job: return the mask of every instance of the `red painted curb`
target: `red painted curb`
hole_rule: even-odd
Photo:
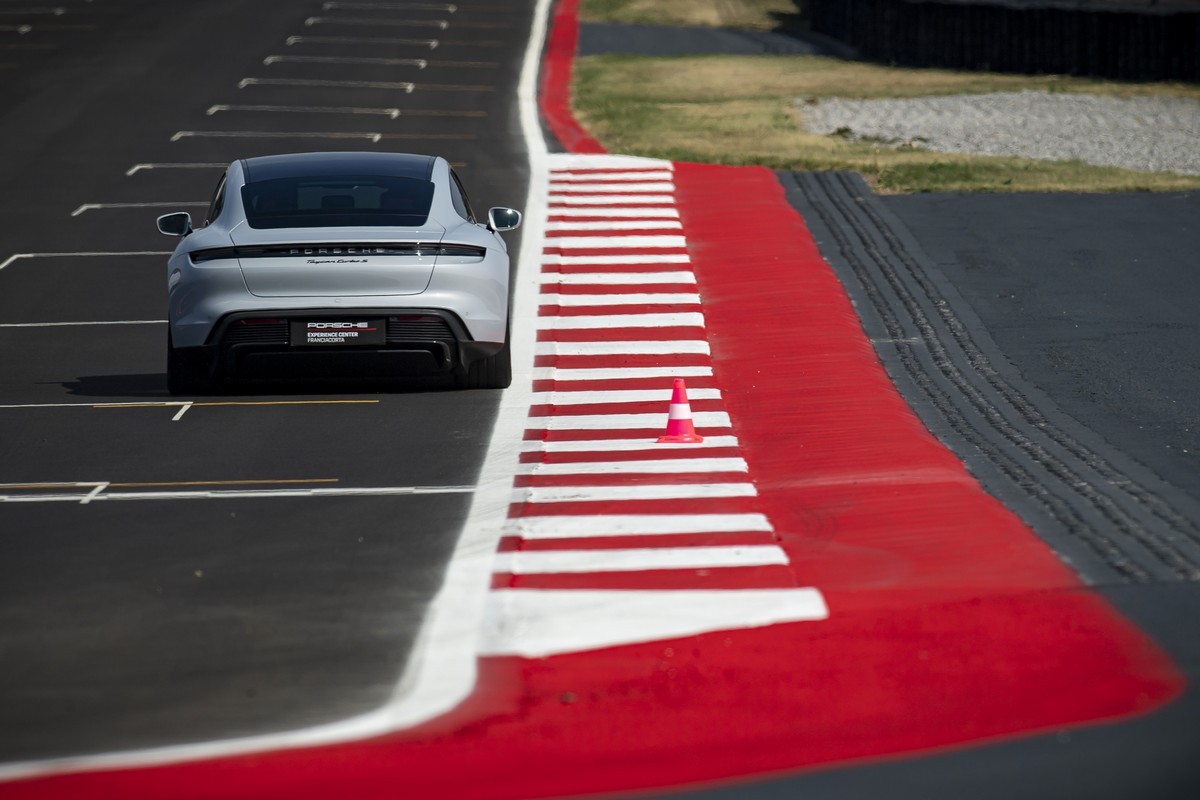
[[[603,146],[578,124],[570,108],[570,98],[573,66],[578,40],[578,0],[560,0],[552,19],[541,67],[539,103],[542,116],[550,130],[568,153],[605,153]]]

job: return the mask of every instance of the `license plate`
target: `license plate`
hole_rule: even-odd
[[[294,346],[380,345],[386,343],[386,320],[381,319],[373,320],[291,320],[290,325],[290,343]]]

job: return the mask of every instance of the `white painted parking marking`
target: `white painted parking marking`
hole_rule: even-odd
[[[192,407],[193,403],[187,402],[182,405],[177,413],[173,416],[171,421],[175,422],[180,421],[186,412]]]
[[[540,539],[705,533],[770,532],[774,530],[765,516],[758,513],[731,514],[566,515],[562,516],[533,516],[506,520],[505,528],[507,533],[529,539]]]
[[[413,27],[433,27],[443,31],[449,28],[451,22],[444,20],[383,19],[377,18],[320,17],[314,16],[306,19],[304,24],[309,27],[326,24],[348,25],[390,26]],[[478,25],[471,27],[482,27]]]
[[[705,436],[703,442],[695,443],[660,443],[654,438],[630,439],[604,439],[553,441],[529,440],[522,442],[521,451],[526,452],[544,452],[548,453],[569,452],[593,452],[655,450],[699,450],[715,448],[729,448],[738,446],[737,436],[719,435],[717,436]]]
[[[660,414],[653,413],[639,414],[603,414],[570,416],[566,415],[559,415],[547,417],[531,417],[527,426],[529,430],[550,430],[554,431],[581,430],[662,429],[667,419],[667,411]],[[694,412],[692,416],[694,424],[699,428],[729,428],[731,424],[727,412]]]
[[[336,45],[345,44],[360,45],[358,44],[377,45],[426,47],[431,50],[436,49],[439,45],[439,39],[376,38],[368,37],[309,36],[298,35],[288,37],[285,41],[286,46],[294,46],[298,44],[332,44]]]
[[[79,501],[81,505],[87,505],[104,491],[108,487],[109,483],[99,483],[92,490]]]
[[[75,321],[20,323],[0,323],[0,328],[31,328],[54,327],[96,326],[119,325],[147,325],[166,324],[168,320],[110,320],[106,321]]]
[[[205,163],[193,162],[191,163],[137,163],[124,172],[126,176],[132,176],[141,171],[147,170],[164,169],[226,169],[227,163]]]
[[[0,264],[0,271],[18,260],[33,258],[96,257],[120,257],[143,256],[170,256],[172,251],[116,251],[98,252],[55,252],[33,253],[19,253],[11,255]]]
[[[240,105],[216,104],[207,109],[206,114],[210,116],[223,112],[271,112],[314,113],[337,114],[376,115],[387,116],[393,119],[398,118],[402,112],[397,108],[332,107],[326,106],[290,106],[268,105]]]
[[[238,88],[242,89],[249,86],[260,85],[340,88],[362,88],[396,90],[412,93],[415,88],[415,84],[411,82],[373,81],[342,81],[332,80],[246,77],[239,81]]]
[[[467,494],[476,491],[474,486],[409,486],[405,487],[393,487],[282,489],[213,490],[201,491],[142,491],[122,492],[104,491],[98,492],[93,488],[88,494],[0,494],[0,502],[24,503],[75,502],[117,501],[215,500],[228,499],[259,499],[427,495],[442,494]]]
[[[581,462],[522,464],[519,469],[522,474],[559,475],[636,474],[661,474],[739,472],[748,472],[748,467],[744,459],[739,457],[719,458],[697,458],[649,460]],[[655,417],[661,422],[661,415],[624,415]],[[574,418],[589,420],[593,418]],[[640,427],[636,424],[630,427]]]
[[[707,340],[667,340],[665,341],[612,341],[590,342],[538,342],[535,347],[535,355],[581,356],[619,355],[710,354],[710,349]]]
[[[451,14],[456,13],[458,6],[450,4],[413,2],[385,3],[346,2],[331,0],[322,4],[322,10],[330,10],[342,8],[347,9],[382,10],[419,10],[442,11]]]
[[[533,370],[532,379],[537,380],[570,381],[603,381],[621,379],[636,379],[663,378],[669,380],[676,377],[706,377],[714,375],[711,366],[682,366],[599,368],[580,368],[574,369],[554,367],[538,367]]]
[[[628,485],[553,487],[525,487],[514,490],[513,501],[540,504],[575,502],[598,502],[618,500],[632,501],[746,497],[757,496],[756,488],[751,483],[681,483],[677,484],[634,484]]]
[[[546,306],[573,307],[606,306],[639,305],[700,305],[700,296],[695,293],[624,293],[579,295],[548,293],[543,293],[538,298],[539,305]]]
[[[149,208],[200,207],[205,207],[209,206],[209,201],[180,201],[178,202],[147,202],[125,203],[90,203],[81,205],[71,212],[70,216],[76,217],[89,211],[111,209]]]
[[[750,545],[746,546],[710,546],[597,550],[562,550],[503,552],[497,554],[494,568],[497,573],[530,574],[582,573],[671,569],[700,569],[711,568],[786,565],[788,559],[780,547],[772,545]]]
[[[705,327],[704,314],[693,312],[680,313],[610,314],[595,316],[547,316],[539,317],[539,326],[544,330],[581,330],[618,328]]]
[[[388,66],[412,66],[422,70],[427,67],[428,61],[424,59],[415,59],[372,57],[307,56],[295,56],[271,55],[263,59],[263,64],[269,66],[278,63],[348,64]]]

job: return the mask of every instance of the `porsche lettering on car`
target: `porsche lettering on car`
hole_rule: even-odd
[[[512,380],[509,347],[509,256],[501,232],[517,229],[522,215],[512,208],[491,207],[485,220],[477,220],[459,177],[443,157],[393,153],[306,153],[242,159],[231,164],[221,178],[204,221],[195,227],[189,213],[177,212],[157,218],[160,232],[182,238],[168,262],[167,383],[172,394],[201,394],[222,386],[303,378],[323,381],[384,379],[447,375],[463,388],[504,388]]]

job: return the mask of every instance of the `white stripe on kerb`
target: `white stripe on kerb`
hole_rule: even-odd
[[[661,402],[668,405],[673,395],[673,386],[660,389],[644,389],[593,391],[559,391],[534,393],[531,400],[534,405],[552,404],[557,405],[599,404],[641,402]],[[718,388],[694,388],[688,390],[689,400],[718,400],[722,397]]]
[[[656,265],[679,264],[690,264],[690,257],[685,253],[655,253],[587,255],[565,255],[558,253],[544,253],[540,263],[544,265],[635,265],[652,264]]]
[[[573,181],[561,182],[553,178],[550,187],[550,191],[564,193],[578,192],[580,197],[590,193],[604,194],[674,192],[674,184],[669,182],[618,182],[610,183],[598,181],[586,182]]]
[[[535,504],[548,504],[568,502],[590,502],[624,500],[634,501],[745,497],[758,496],[754,485],[749,483],[681,483],[677,484],[641,484],[602,486],[546,487],[525,487],[514,490],[513,501]]]
[[[545,293],[539,296],[539,304],[549,306],[573,307],[636,305],[700,305],[700,295],[696,293],[638,293],[615,292],[607,294],[582,294],[578,295],[551,293]]]
[[[681,271],[648,273],[644,272],[578,273],[543,272],[539,277],[543,285],[637,285],[662,284],[695,285],[694,273]]]
[[[765,515],[755,513],[706,515],[668,514],[558,516],[534,516],[507,520],[505,527],[506,533],[529,539],[571,538],[702,533],[769,532],[773,530]]]
[[[629,208],[613,206],[600,209],[578,208],[555,208],[550,210],[549,215],[553,217],[579,217],[613,219],[636,219],[640,218],[655,219],[679,219],[679,213],[677,209],[669,207]]]
[[[655,438],[629,439],[601,439],[558,441],[525,440],[522,444],[522,452],[600,452],[654,450],[687,450],[738,447],[737,436],[727,435],[705,436],[702,443],[658,443]]]
[[[549,157],[552,165],[551,174],[576,170],[615,170],[658,169],[673,171],[674,163],[668,160],[645,157],[603,154],[555,154]]]
[[[682,224],[679,220],[663,219],[651,221],[629,220],[620,220],[586,221],[563,221],[547,223],[547,231],[589,231],[660,230],[676,230],[682,228]]]
[[[705,322],[703,314],[695,312],[675,313],[620,314],[565,316],[544,316],[538,318],[539,328],[543,330],[576,330],[620,328],[704,327]]]
[[[599,550],[553,551],[525,551],[497,553],[495,571],[499,573],[524,574],[588,573],[618,571],[639,571],[663,569],[693,569],[754,566],[785,565],[789,562],[782,549],[774,545],[753,545],[749,546],[704,546],[677,548],[651,548]]]
[[[622,194],[587,196],[577,196],[566,194],[550,194],[549,199],[552,215],[556,205],[571,206],[601,206],[611,204],[641,204],[670,205],[674,203],[673,195],[651,194],[640,195],[634,194]]]
[[[535,590],[507,589],[492,592],[479,654],[537,658],[641,642],[680,638],[710,631],[746,629],[781,623],[827,619],[829,611],[820,592],[812,588],[789,588],[785,589],[640,591]]]
[[[532,380],[550,380],[559,382],[578,381],[603,381],[619,379],[649,379],[660,378],[669,379],[677,377],[711,377],[713,373],[711,366],[687,366],[638,367],[620,368],[586,368],[572,369],[553,367],[538,367],[533,370]]]
[[[709,355],[709,342],[702,340],[643,341],[564,342],[538,342],[535,346],[535,355],[582,356],[613,355],[659,355],[692,354]]]
[[[655,171],[609,171],[594,173],[555,170],[550,173],[552,185],[562,182],[568,182],[582,184],[597,182],[635,181],[673,181],[673,172],[669,170]]]
[[[692,457],[655,460],[611,461],[519,464],[519,474],[555,475],[638,474],[675,474],[716,472],[748,472],[748,467],[744,459],[739,457],[721,458]]]
[[[614,235],[612,236],[591,236],[547,237],[544,242],[546,248],[573,249],[681,249],[686,247],[685,237],[676,235],[646,236],[628,236]]]

